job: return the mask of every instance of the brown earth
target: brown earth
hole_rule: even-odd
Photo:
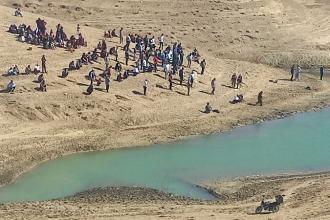
[[[47,93],[37,92],[34,75],[14,77],[0,76],[0,87],[4,88],[10,79],[14,79],[18,86],[15,94],[0,94],[0,183],[5,184],[42,161],[76,152],[161,143],[193,136],[225,131],[232,128],[284,116],[289,113],[327,106],[330,99],[329,80],[319,81],[317,75],[312,73],[321,64],[327,65],[329,58],[328,52],[330,43],[328,22],[330,3],[324,0],[266,0],[172,1],[168,0],[128,1],[74,0],[70,1],[28,0],[2,0],[0,8],[0,34],[1,74],[16,63],[22,72],[27,64],[35,65],[44,53],[48,59]],[[243,190],[242,196],[228,204],[206,204],[182,205],[172,201],[166,202],[165,210],[161,199],[156,203],[128,203],[109,204],[105,202],[54,201],[38,203],[6,205],[2,207],[2,218],[44,218],[48,217],[67,218],[107,218],[112,215],[121,218],[139,217],[143,219],[166,215],[170,218],[264,219],[291,219],[312,218],[327,219],[329,215],[329,183],[328,174],[310,177],[284,178],[282,190],[293,194],[281,212],[274,215],[255,216],[246,214],[253,211],[261,194],[267,193],[258,191],[251,195]],[[199,75],[190,97],[186,95],[186,88],[176,84],[173,91],[168,91],[168,82],[163,79],[163,73],[145,74],[130,78],[120,83],[113,81],[109,95],[103,91],[103,85],[90,96],[82,95],[89,83],[85,78],[91,66],[86,66],[75,72],[71,72],[66,79],[59,78],[62,68],[67,67],[70,61],[80,57],[82,53],[92,49],[102,37],[103,30],[124,27],[124,34],[131,32],[144,34],[149,32],[157,37],[165,32],[167,43],[182,41],[186,53],[196,46],[207,63],[206,75]],[[81,24],[81,30],[90,45],[72,53],[59,49],[46,51],[32,45],[32,51],[26,50],[30,45],[18,42],[13,34],[6,32],[11,23],[22,23],[34,25],[38,17],[45,19],[49,28],[54,28],[60,22],[68,34],[74,34],[77,22]],[[302,80],[298,82],[287,81],[290,76],[287,69],[294,61],[306,68]],[[242,73],[245,84],[238,91],[228,87],[232,72]],[[221,112],[207,115],[200,112],[208,101]],[[228,104],[237,93],[244,93],[245,103],[236,105]],[[264,90],[264,107],[248,105],[255,102],[257,93]],[[148,97],[141,96],[143,80],[149,78],[150,85]],[[216,95],[210,96],[210,82],[216,76],[218,83]],[[14,17],[12,7],[22,5],[24,18]],[[229,195],[240,193],[239,181],[234,181],[233,192],[223,192]],[[218,192],[217,186],[228,183],[216,183],[206,185]],[[104,68],[103,62],[92,66],[97,68]],[[113,39],[109,46],[116,45],[119,39]],[[200,71],[198,64],[194,63],[192,68]],[[301,201],[307,202],[295,207]],[[119,59],[123,60],[122,50]],[[308,85],[312,90],[305,90]]]

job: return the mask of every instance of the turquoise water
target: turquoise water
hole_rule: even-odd
[[[140,186],[149,187],[176,194],[205,199],[212,199],[213,197],[205,191],[194,186],[202,181],[239,176],[254,175],[266,175],[330,170],[330,109],[315,113],[303,113],[281,120],[277,120],[243,128],[239,128],[227,133],[201,137],[169,144],[120,150],[77,154],[41,164],[30,172],[19,177],[15,183],[4,187],[0,188],[0,202],[43,200],[58,198],[71,195],[84,190],[100,186]]]

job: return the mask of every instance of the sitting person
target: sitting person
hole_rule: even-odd
[[[10,68],[7,72],[8,75],[19,75],[19,70],[17,65],[15,65],[15,66]]]
[[[120,82],[122,81],[122,75],[120,71],[117,76],[117,81]]]
[[[97,47],[98,50],[101,50],[102,49],[102,45],[100,41],[99,40]]]
[[[29,64],[25,69],[25,74],[29,74],[28,75],[32,73],[32,70]]]
[[[147,65],[146,72],[153,72],[153,67],[154,66],[150,65],[148,67]]]
[[[243,101],[243,95],[241,94],[237,94],[232,101],[230,101],[231,104],[235,104]]]
[[[140,68],[136,67],[135,68],[134,67],[132,71],[133,75],[134,76],[135,76],[139,74],[139,69]]]
[[[39,64],[38,65],[38,62],[34,68],[33,73],[36,74],[40,73],[41,72],[41,68]]]
[[[127,69],[125,72],[124,70],[123,78],[126,79],[129,77],[129,71]]]
[[[113,29],[111,32],[111,37],[118,37],[118,35],[116,33],[116,29]]]
[[[83,63],[86,65],[88,65],[88,59],[86,53],[83,53],[81,59],[80,59],[82,62]]]
[[[66,78],[67,77],[69,73],[68,68],[64,68],[62,72],[62,78]]]
[[[16,25],[15,24],[11,24],[13,25],[10,25],[9,30],[10,33],[17,34],[18,33],[18,29]]]
[[[73,61],[72,60],[69,64],[69,65],[68,69],[71,70],[75,70],[76,68],[75,62]]]
[[[76,62],[76,65],[75,66],[78,71],[82,66],[82,62],[79,58]]]
[[[16,85],[12,79],[8,84],[7,86],[7,90],[9,93],[13,93],[16,88]]]
[[[45,80],[43,79],[40,83],[40,91],[42,92],[46,92],[47,90],[47,88]]]
[[[44,79],[44,75],[42,74],[41,73],[38,77],[37,81],[39,82],[37,83],[41,83]]]
[[[212,108],[210,104],[209,103],[208,101],[206,107],[205,105],[205,109],[204,113],[208,113],[207,114],[212,112]]]
[[[22,12],[21,14],[21,9],[19,8],[17,8],[15,12],[15,16],[18,17],[23,17]]]
[[[115,70],[119,72],[121,72],[122,68],[121,64],[118,62],[117,62],[115,66]]]
[[[98,78],[96,77],[95,76],[95,81],[97,86],[100,86],[102,82],[102,80],[99,76]]]
[[[92,61],[97,62],[98,57],[97,50],[96,48],[95,48],[91,56],[92,60]]]

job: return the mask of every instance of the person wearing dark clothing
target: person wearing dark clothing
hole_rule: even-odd
[[[143,89],[144,93],[142,93],[146,96],[147,93],[148,81],[146,78],[143,85]]]
[[[291,70],[291,76],[290,81],[293,81],[293,79],[295,71],[295,65],[292,65]]]
[[[211,81],[211,87],[212,89],[211,94],[214,95],[215,94],[216,82],[216,78],[212,78],[214,79]]]
[[[256,105],[258,105],[258,103],[261,107],[263,103],[263,91],[262,91],[260,92],[259,93],[257,98],[257,102]]]
[[[212,108],[209,102],[206,103],[208,104],[206,104],[204,113],[206,113],[207,114],[212,112]]]
[[[204,58],[200,64],[202,70],[201,71],[201,75],[203,75],[205,71],[206,63],[205,59]]]
[[[121,28],[119,32],[120,44],[123,44],[123,33],[122,35],[123,28]]]
[[[174,74],[170,73],[169,76],[168,80],[169,82],[169,89],[172,90],[173,84],[173,76],[172,75]]]
[[[191,83],[189,79],[187,81],[187,95],[190,96]]]
[[[105,83],[107,94],[109,92],[110,84],[110,79],[106,74],[105,77]]]
[[[91,79],[91,82],[87,89],[87,94],[90,95],[92,94],[93,90],[93,82]]]
[[[125,64],[128,65],[129,55],[129,53],[127,49],[125,52]]]
[[[324,67],[322,65],[320,68],[320,80],[323,80],[324,71]]]
[[[43,55],[41,59],[42,63],[42,73],[47,73],[46,65],[46,61],[47,61],[45,57],[45,55]]]
[[[184,68],[182,67],[179,71],[180,85],[182,85],[184,77]]]

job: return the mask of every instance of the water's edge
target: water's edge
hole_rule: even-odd
[[[211,132],[208,134],[214,134],[225,133],[230,131],[236,128],[259,124],[267,121],[283,119],[294,115],[299,113],[310,112],[315,111],[313,112],[319,111],[330,106],[330,105],[323,102],[321,102],[310,109],[294,110],[289,112],[285,112],[279,111],[272,115],[265,117],[261,119],[257,119],[250,121],[243,125],[240,124],[234,125],[230,128],[224,131],[220,132]],[[10,181],[6,184],[1,185],[1,187],[10,184],[15,183],[16,179],[22,175],[41,165],[43,163],[52,160],[58,159],[62,157],[78,153],[82,153],[99,152],[105,151],[114,150],[114,148],[108,148],[110,149],[85,151],[70,152],[63,154],[57,157],[40,161],[33,166],[26,169],[22,172],[18,174]],[[216,198],[220,199],[223,197],[212,190],[200,185],[195,185],[195,186],[207,191]],[[175,142],[181,140],[187,140],[193,138],[199,137],[205,135],[193,135],[189,136],[186,136],[182,138],[173,139],[165,143],[170,143]],[[311,173],[294,174],[293,175],[298,176],[311,175]],[[120,149],[129,149],[133,147],[124,147]],[[330,171],[321,172],[322,173],[329,174]],[[314,174],[317,175],[321,173],[317,172]],[[145,146],[136,146],[139,147],[147,147]],[[152,143],[155,144],[161,144],[159,143]],[[282,175],[275,175],[278,176],[284,176]],[[59,198],[54,200],[60,200]],[[266,175],[262,178],[267,177]],[[292,176],[290,173],[289,176]],[[286,176],[288,175],[283,175]],[[191,198],[186,198],[189,199]]]

